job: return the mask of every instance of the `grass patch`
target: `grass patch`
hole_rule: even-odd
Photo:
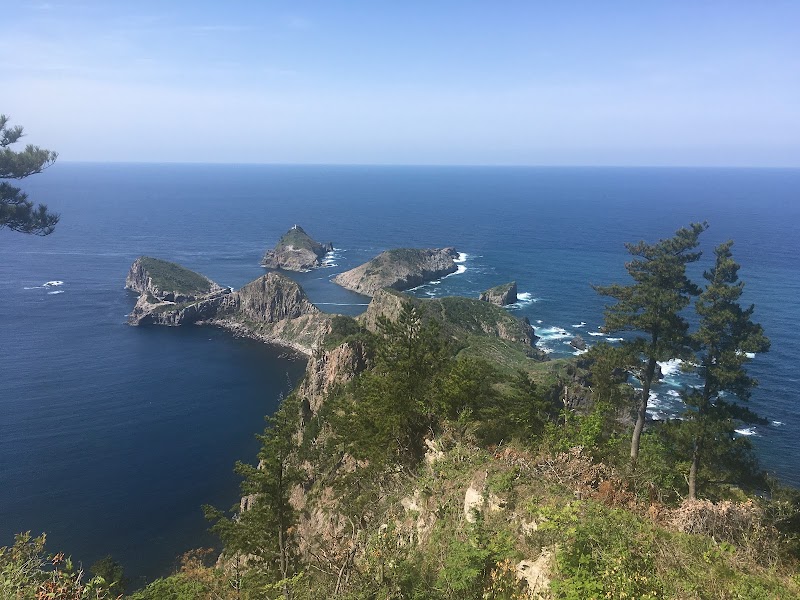
[[[151,278],[154,285],[160,290],[166,292],[171,291],[183,294],[202,294],[211,292],[213,284],[208,278],[174,263],[150,257],[140,257],[140,263]]]

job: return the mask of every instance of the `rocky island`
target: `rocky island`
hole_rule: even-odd
[[[178,326],[186,324],[207,324],[222,327],[239,335],[278,345],[309,355],[328,331],[331,317],[318,310],[308,299],[302,288],[294,281],[278,273],[270,272],[237,290],[222,287],[203,276],[174,263],[148,257],[142,257],[134,261],[126,280],[126,287],[140,294],[134,309],[127,319],[130,325],[155,325]]]
[[[387,250],[368,262],[334,277],[332,281],[345,288],[367,296],[373,296],[379,289],[388,288],[400,291],[406,290],[457,271],[458,252],[452,247],[438,249],[413,249],[407,248]]]
[[[280,239],[274,249],[266,252],[261,262],[262,266],[273,269],[280,269],[290,271],[305,271],[322,266],[322,260],[326,254],[333,251],[332,243],[322,244],[314,240],[299,225],[293,225]]]
[[[479,299],[499,306],[504,306],[512,304],[518,301],[517,294],[517,287],[516,280],[505,284],[496,286],[482,292]]]

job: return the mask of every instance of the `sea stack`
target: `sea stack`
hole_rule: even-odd
[[[334,249],[332,243],[322,244],[311,238],[300,226],[296,224],[284,234],[273,249],[266,252],[261,262],[262,266],[273,269],[280,269],[288,271],[307,271],[321,266],[323,257]]]
[[[379,289],[388,288],[400,291],[406,290],[457,271],[458,252],[452,247],[438,249],[415,249],[407,248],[387,250],[368,262],[336,276],[332,281],[345,288],[367,296],[373,296]]]
[[[512,304],[518,301],[517,294],[517,283],[514,281],[508,283],[490,288],[482,293],[481,294],[479,299],[499,306],[504,306]]]

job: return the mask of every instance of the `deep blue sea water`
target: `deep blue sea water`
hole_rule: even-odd
[[[295,275],[321,309],[356,314],[367,299],[336,287],[328,279],[394,246],[454,246],[466,255],[463,272],[415,290],[417,296],[476,295],[484,289],[515,278],[525,299],[511,310],[530,318],[547,349],[555,356],[572,353],[566,342],[577,332],[595,342],[604,302],[589,285],[627,281],[625,241],[663,239],[688,222],[707,220],[712,227],[703,235],[704,261],[695,274],[710,264],[712,246],[733,237],[747,296],[772,342],[772,351],[751,361],[751,372],[761,381],[751,405],[771,423],[748,430],[764,464],[788,483],[800,485],[797,327],[800,309],[800,170],[278,166],[95,164],[61,163],[22,183],[31,196],[63,214],[55,234],[42,239],[0,230],[0,545],[9,544],[15,531],[47,531],[50,549],[63,549],[87,564],[111,552],[137,581],[166,573],[180,552],[211,542],[199,507],[206,502],[226,508],[237,500],[234,460],[254,461],[263,418],[301,375],[305,365],[277,350],[209,328],[130,328],[124,323],[136,297],[122,288],[129,264],[142,253],[175,261],[234,288],[260,276],[259,257],[295,222],[317,239],[335,243],[334,267]],[[652,414],[663,417],[680,409],[675,395],[682,377],[668,368],[667,380],[656,391]]]

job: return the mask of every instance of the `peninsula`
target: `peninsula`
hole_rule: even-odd
[[[305,271],[323,266],[322,260],[326,254],[333,251],[332,243],[322,244],[314,240],[299,226],[295,225],[284,234],[273,249],[266,252],[261,262],[262,266],[273,269],[279,269],[289,271]]]
[[[449,247],[440,249],[420,249],[406,248],[387,250],[371,260],[355,268],[340,274],[333,278],[333,282],[345,288],[367,296],[373,296],[379,289],[388,288],[403,291],[457,271],[456,261],[459,255],[455,248]]]

